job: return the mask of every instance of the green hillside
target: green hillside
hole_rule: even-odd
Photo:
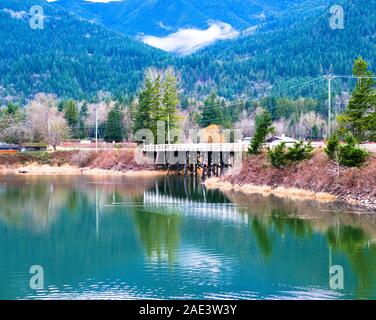
[[[9,95],[16,99],[25,98],[32,94],[42,91],[56,94],[60,96],[76,98],[89,98],[95,95],[100,90],[108,91],[114,94],[129,94],[137,90],[143,77],[144,69],[150,66],[163,66],[169,58],[165,53],[147,46],[125,35],[108,30],[100,26],[81,19],[65,11],[47,4],[43,1],[27,0],[0,0],[0,74],[1,96],[5,97]],[[46,17],[43,30],[34,30],[30,28],[28,14],[30,7],[42,3]]]
[[[151,67],[163,68],[172,65],[182,77],[182,95],[201,99],[215,89],[219,95],[231,100],[258,96],[272,89],[296,84],[330,72],[341,74],[350,74],[353,61],[360,54],[370,65],[371,69],[376,70],[376,0],[334,0],[329,3],[323,0],[308,0],[288,10],[280,11],[277,18],[272,21],[260,24],[256,33],[233,40],[221,41],[190,56],[177,57],[145,45],[135,39],[70,13],[57,5],[52,5],[40,0],[1,0],[0,8],[0,96],[3,100],[22,100],[38,92],[54,93],[64,98],[89,99],[102,90],[118,95],[134,95],[139,89],[146,68]],[[29,25],[28,10],[34,4],[43,4],[46,17],[45,30],[32,30]],[[334,3],[343,5],[345,12],[345,30],[332,30],[329,26],[329,6]],[[322,93],[322,86],[316,89],[316,95]]]
[[[122,32],[129,35],[136,35],[142,33],[153,35],[166,35],[181,28],[206,28],[209,20],[221,21],[230,24],[237,29],[242,30],[260,23],[265,20],[272,20],[279,15],[279,11],[293,6],[305,0],[204,0],[138,0],[116,1],[108,3],[94,3],[83,0],[59,0],[53,4],[63,7],[89,19],[93,19],[108,27]]]
[[[332,1],[310,0],[291,10],[287,11],[279,20],[262,26],[256,34],[225,42],[220,42],[178,62],[180,68],[184,70],[188,89],[200,81],[216,87],[222,96],[235,97],[243,94],[252,95],[256,86],[263,82],[271,85],[298,82],[293,80],[301,80],[331,72],[339,74],[351,74],[353,60],[360,55],[369,62],[372,68],[376,69],[376,0],[348,0]],[[343,6],[345,14],[345,28],[341,30],[334,30],[329,27],[329,9],[332,4],[339,4]]]

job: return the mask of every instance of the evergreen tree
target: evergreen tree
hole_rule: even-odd
[[[340,132],[343,134],[349,132],[359,141],[364,141],[370,133],[376,131],[373,120],[375,116],[375,96],[376,94],[374,89],[375,83],[374,79],[360,77],[372,77],[373,73],[368,70],[368,64],[360,57],[354,62],[353,72],[354,76],[359,77],[355,88],[353,92],[346,110],[337,118],[340,125]]]
[[[369,126],[370,134],[370,140],[373,140],[371,141],[376,142],[376,97],[375,95],[372,99],[373,108],[372,111],[366,120]]]
[[[176,109],[179,102],[177,88],[177,82],[172,70],[168,70],[163,81],[160,74],[153,80],[150,75],[146,76],[144,88],[139,95],[139,103],[133,114],[133,130],[135,132],[141,129],[150,129],[153,133],[155,138],[157,138],[157,121],[165,121],[165,131],[164,140],[167,136],[168,122],[170,130],[176,127],[177,123],[177,118]]]
[[[142,129],[151,129],[151,123],[152,121],[151,116],[153,87],[153,83],[151,77],[146,77],[145,81],[144,88],[139,94],[139,101],[138,105],[135,110],[133,116],[133,129],[134,133]]]
[[[224,124],[223,123],[223,113],[221,109],[220,102],[215,92],[212,92],[208,98],[204,101],[204,105],[202,109],[201,117],[199,122],[200,126],[205,127],[215,124],[220,125]]]
[[[18,105],[15,104],[11,102],[10,101],[7,105],[6,112],[7,115],[13,115],[13,116],[17,114],[19,112],[19,108]]]
[[[163,110],[165,113],[160,120],[166,121],[167,129],[173,130],[172,129],[176,128],[177,124],[177,118],[176,109],[179,102],[177,87],[177,81],[174,75],[172,70],[168,70],[165,78],[162,85],[163,95],[162,102],[163,106]],[[167,139],[169,143],[170,137],[169,137],[167,132]]]
[[[358,143],[355,137],[350,133],[345,134],[345,144],[341,144],[337,135],[335,134],[329,139],[326,146],[325,151],[329,158],[336,162],[338,165],[342,165],[350,167],[361,167],[370,155],[367,151],[357,145]]]
[[[275,129],[272,125],[272,118],[271,114],[267,111],[266,110],[262,113],[256,115],[255,125],[256,125],[255,133],[250,146],[248,150],[250,154],[256,154],[260,153],[260,150],[263,144],[265,143],[267,135],[270,133],[273,133]]]
[[[150,124],[149,129],[151,129],[155,138],[157,138],[157,122],[160,121],[167,121],[167,118],[163,117],[166,115],[166,110],[162,103],[163,96],[162,95],[162,86],[161,77],[159,73],[153,83],[151,90],[151,97],[150,116],[150,120],[151,120]]]
[[[63,112],[64,110],[64,117],[66,120],[70,128],[73,135],[73,137],[77,137],[78,128],[77,127],[79,119],[79,115],[77,105],[75,101],[73,100],[69,100],[64,103]]]
[[[123,139],[123,133],[121,119],[121,111],[118,105],[117,105],[109,112],[107,120],[105,133],[104,137],[105,141],[110,142],[114,141],[117,142],[121,142]]]
[[[58,107],[58,111],[63,112],[65,103],[63,100],[61,100],[58,102],[57,109]]]
[[[181,101],[181,107],[183,110],[187,110],[189,106],[189,99],[185,96],[184,96]]]
[[[310,139],[314,140],[318,140],[320,137],[319,130],[317,125],[315,125],[312,127]]]
[[[87,132],[85,124],[85,122],[88,116],[88,105],[86,101],[85,101],[82,106],[80,110],[79,117],[79,135],[80,139],[83,139],[87,137]]]

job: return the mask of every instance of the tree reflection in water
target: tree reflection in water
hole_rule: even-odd
[[[329,246],[333,249],[334,252],[344,252],[348,258],[352,269],[357,277],[357,281],[356,294],[357,298],[366,299],[371,297],[375,287],[376,277],[376,246],[374,243],[370,243],[370,237],[361,229],[346,225],[341,225],[337,227],[330,227],[327,232],[326,235],[328,239]]]
[[[141,241],[145,249],[147,255],[149,259],[158,263],[167,260],[171,267],[175,261],[176,255],[180,240],[180,228],[181,218],[179,215],[169,214],[167,215],[162,213],[148,212],[135,208],[134,221]]]
[[[38,233],[48,230],[50,226],[56,219],[61,208],[70,203],[69,198],[73,198],[65,188],[60,188],[56,187],[55,183],[43,182],[45,183],[39,183],[32,187],[19,185],[15,186],[6,187],[0,195],[0,219],[8,225],[14,226],[20,229],[26,229]],[[73,190],[71,193],[75,193]]]
[[[333,204],[325,205],[310,201],[301,201],[206,189],[195,179],[174,177],[132,182],[125,178],[45,178],[9,178],[0,185],[0,224],[3,247],[0,253],[3,260],[8,262],[1,268],[3,274],[20,273],[29,263],[29,259],[41,261],[51,270],[80,270],[69,277],[70,282],[80,281],[82,274],[94,275],[97,270],[110,273],[117,265],[121,270],[134,262],[138,268],[140,262],[147,266],[168,266],[174,273],[181,268],[181,261],[193,260],[189,257],[181,257],[187,252],[196,253],[195,257],[209,257],[216,261],[215,268],[208,262],[204,262],[216,270],[218,280],[225,275],[236,276],[235,270],[250,270],[249,276],[255,270],[265,272],[287,283],[317,283],[324,287],[329,276],[328,263],[329,257],[333,257],[334,264],[344,264],[345,280],[358,299],[375,297],[376,270],[376,244],[371,240],[376,239],[376,218],[374,214],[354,214],[353,210]],[[147,203],[145,196],[149,193],[161,198],[160,203]],[[59,284],[60,278],[58,272],[50,280]],[[316,275],[315,268],[320,268]],[[162,272],[158,267],[153,269]]]
[[[249,214],[251,223],[251,229],[256,238],[259,249],[266,260],[272,256],[274,234],[272,230],[276,230],[279,235],[283,237],[288,229],[297,239],[309,238],[316,232],[323,234],[326,238],[329,254],[345,254],[356,277],[356,297],[366,299],[374,296],[376,280],[376,244],[371,240],[376,239],[376,218],[374,213],[362,211],[357,215],[350,209],[337,204],[326,205],[311,201],[300,201],[283,199],[272,196],[267,197],[260,195],[248,195],[232,192],[225,192],[229,199],[237,203],[248,204],[251,209],[244,209],[242,214]]]

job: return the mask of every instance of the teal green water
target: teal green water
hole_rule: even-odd
[[[0,177],[0,299],[224,299],[376,299],[376,213],[350,210],[338,205],[321,205],[315,202],[284,200],[273,197],[207,190],[190,178],[133,179],[121,177]],[[44,271],[44,288],[36,290],[29,288],[30,277],[29,268],[34,265],[41,265]],[[329,268],[334,265],[342,266],[344,273],[344,289],[331,289]]]

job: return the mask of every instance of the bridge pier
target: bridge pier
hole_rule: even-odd
[[[207,172],[208,177],[211,177],[212,173],[212,153],[210,152],[208,152],[208,159]]]
[[[189,156],[189,152],[186,152],[185,155],[184,170],[184,176],[187,176],[188,172]]]

